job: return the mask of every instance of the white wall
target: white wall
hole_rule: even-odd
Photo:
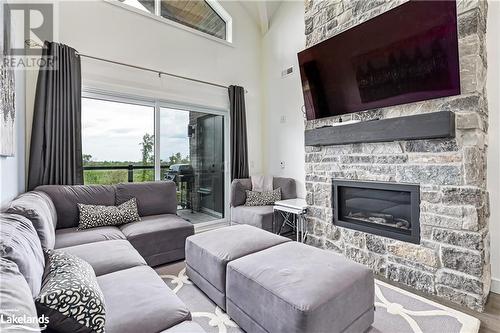
[[[491,248],[492,284],[491,290],[500,294],[500,190],[500,86],[500,49],[498,41],[498,34],[500,31],[500,2],[490,0],[488,4],[487,49],[488,60],[487,89],[489,108],[489,127],[488,166],[488,188],[490,196],[490,226]]]
[[[265,168],[266,173],[278,176],[293,177],[297,182],[298,197],[305,197],[304,124],[304,118],[301,109],[304,104],[302,94],[299,70],[298,66],[297,53],[305,48],[304,1],[284,1],[273,16],[269,30],[263,39],[262,53],[263,69],[264,119],[263,123],[265,130],[264,134]],[[293,65],[294,74],[281,78],[281,71]],[[280,164],[283,161],[285,165],[283,169]]]
[[[207,81],[228,85],[232,84],[244,86],[248,91],[246,97],[250,171],[254,173],[262,172],[262,121],[260,83],[260,52],[261,38],[259,29],[239,3],[228,1],[221,4],[233,18],[233,44],[229,45],[212,40],[165,23],[133,12],[107,2],[100,1],[58,1],[58,40],[74,48],[80,53],[150,68]],[[228,104],[227,90],[170,78],[159,79],[157,75],[119,66],[82,58],[82,73],[84,86],[142,95],[155,96],[174,101],[227,109]],[[35,85],[34,78],[28,78],[32,92]],[[31,123],[32,112],[29,112],[27,122]]]

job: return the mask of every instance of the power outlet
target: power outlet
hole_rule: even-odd
[[[281,115],[280,118],[280,123],[284,124],[285,122],[286,124],[286,116],[285,115]]]

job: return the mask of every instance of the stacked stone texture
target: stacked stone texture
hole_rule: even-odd
[[[315,147],[306,147],[306,188],[307,192],[309,244],[341,253],[351,259],[372,267],[378,275],[479,311],[483,310],[490,284],[489,241],[488,225],[489,211],[486,183],[486,160],[488,113],[485,86],[487,64],[485,50],[487,5],[486,1],[458,1],[459,52],[462,95],[402,105],[353,114],[353,118],[386,118],[447,110],[454,111],[456,118],[456,138],[444,139],[371,143]],[[339,227],[332,224],[332,178],[342,179],[418,183],[421,187],[420,221],[421,225],[421,245],[416,245]],[[306,0],[305,7],[306,38],[308,47],[350,28],[403,3],[402,1],[350,0],[326,1]],[[306,130],[338,122],[338,116],[306,122]]]

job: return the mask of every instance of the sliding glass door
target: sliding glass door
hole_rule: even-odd
[[[229,147],[227,110],[213,110],[197,106],[177,104],[159,100],[151,100],[104,94],[86,93],[82,101],[82,124],[85,184],[113,184],[121,182],[137,182],[155,180],[172,180],[176,185],[179,215],[197,225],[224,221],[228,209],[227,196],[229,185],[229,173],[226,167]]]
[[[221,219],[225,217],[225,146],[224,142],[225,134],[224,116],[215,114],[161,107],[160,112],[160,162],[162,166],[169,165],[168,169],[161,167],[161,178],[173,180],[177,185],[179,208],[179,214],[193,223],[203,223]]]

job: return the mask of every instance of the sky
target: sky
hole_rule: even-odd
[[[82,139],[83,153],[92,155],[92,161],[138,161],[142,160],[140,143],[144,134],[154,134],[154,107],[142,106],[84,98],[82,102]],[[178,152],[185,156],[189,155],[189,140],[187,136],[187,128],[189,121],[189,112],[169,109],[162,109],[160,113],[160,127],[161,131],[160,156],[161,160],[168,160],[169,156]]]

